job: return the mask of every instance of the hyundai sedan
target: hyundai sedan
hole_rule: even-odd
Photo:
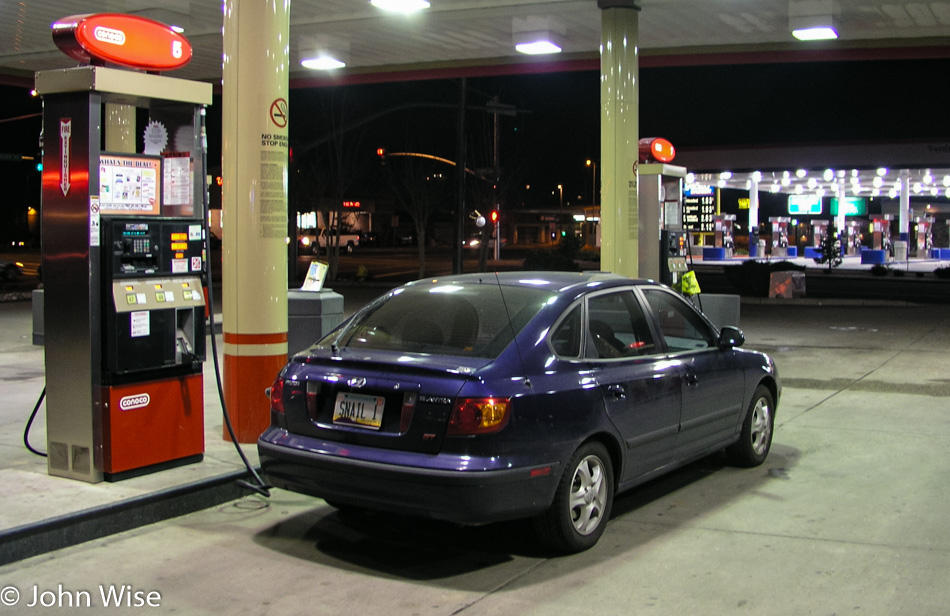
[[[723,448],[734,465],[750,467],[762,464],[769,452],[781,386],[774,361],[763,353],[741,349],[743,334],[734,327],[715,328],[691,303],[665,285],[603,273],[510,272],[495,274],[469,274],[417,281],[398,287],[363,308],[315,345],[292,358],[270,388],[271,424],[257,442],[263,471],[275,486],[319,497],[339,508],[379,511],[474,524],[530,517],[542,543],[562,553],[578,552],[594,545],[604,531],[615,494]]]

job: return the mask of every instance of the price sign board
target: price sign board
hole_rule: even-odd
[[[695,196],[690,195],[684,198],[683,213],[683,227],[687,230],[697,232],[711,232],[714,228],[714,223],[713,218],[716,212],[716,208],[715,197],[711,195]]]

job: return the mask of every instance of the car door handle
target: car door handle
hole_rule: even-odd
[[[607,387],[607,391],[617,400],[622,400],[626,398],[626,394],[625,387],[621,384],[612,384]]]

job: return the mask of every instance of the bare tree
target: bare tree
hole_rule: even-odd
[[[330,137],[310,148],[300,158],[293,181],[296,191],[296,211],[315,211],[322,220],[327,232],[328,280],[336,280],[339,262],[341,222],[343,218],[343,201],[358,172],[359,153],[363,137],[363,130],[333,130],[346,124],[346,101],[345,94],[338,98],[331,98],[319,111],[331,129]]]
[[[453,206],[453,181],[445,163],[412,156],[398,156],[390,159],[387,169],[396,202],[413,220],[419,260],[418,278],[425,277],[425,259],[429,225],[433,213],[439,210],[451,210]]]

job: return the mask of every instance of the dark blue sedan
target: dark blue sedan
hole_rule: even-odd
[[[418,281],[399,287],[368,305],[311,348],[293,358],[271,387],[271,425],[257,442],[262,468],[273,485],[323,498],[336,507],[392,512],[472,524],[532,517],[540,540],[560,552],[576,552],[593,546],[604,531],[615,494],[723,448],[735,465],[761,465],[769,451],[781,387],[774,361],[763,353],[740,349],[744,336],[733,326],[718,330],[690,303],[666,286],[605,273],[513,273],[473,274]]]

